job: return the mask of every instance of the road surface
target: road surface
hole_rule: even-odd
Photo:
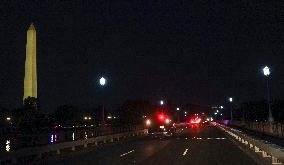
[[[185,164],[196,165],[253,165],[257,163],[241,150],[236,144],[232,142],[226,134],[217,128],[211,125],[206,127],[191,129],[193,128],[184,128],[182,132],[174,137],[165,139],[161,139],[158,137],[147,137],[136,139],[137,140],[125,141],[93,149],[87,152],[75,152],[60,158],[39,163],[41,164],[60,165],[76,165],[74,164],[87,165],[91,164],[98,165],[125,165],[130,164],[157,165],[170,165],[174,164],[181,165]]]

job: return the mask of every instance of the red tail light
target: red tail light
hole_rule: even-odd
[[[199,118],[193,118],[195,119],[191,119],[190,123],[193,124],[197,124],[201,122],[201,119]]]
[[[162,114],[158,114],[158,120],[162,122],[165,120],[165,115],[161,113]]]

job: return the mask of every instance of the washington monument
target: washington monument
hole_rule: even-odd
[[[29,26],[27,33],[26,50],[25,70],[24,85],[24,93],[23,100],[25,100],[28,96],[37,98],[37,75],[36,56],[36,31],[34,26],[33,23]]]

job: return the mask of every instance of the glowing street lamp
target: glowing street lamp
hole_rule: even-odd
[[[267,66],[266,66],[262,69],[263,71],[264,76],[266,76],[267,86],[267,97],[268,109],[269,113],[268,120],[270,122],[274,122],[274,120],[271,109],[270,100],[270,91],[269,82],[270,68]]]
[[[263,69],[263,74],[268,77],[270,74],[270,68],[267,66],[266,65]]]
[[[160,105],[164,105],[164,101],[162,99],[160,102]]]
[[[11,120],[11,117],[7,117],[6,120],[9,121]]]
[[[99,80],[99,84],[102,86],[106,85],[106,79],[103,77],[102,76]]]
[[[103,87],[106,85],[107,81],[104,77],[101,77],[99,80],[99,84]],[[101,112],[102,116],[102,125],[106,124],[105,123],[105,120],[104,117],[105,119],[104,114],[104,110],[105,112],[104,108],[105,110],[104,105],[103,103],[102,110],[102,114]]]
[[[179,114],[180,108],[178,106],[176,109],[177,113],[176,111],[177,121],[178,123],[180,120],[180,112]]]

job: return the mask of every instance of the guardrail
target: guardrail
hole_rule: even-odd
[[[0,164],[17,164],[29,162],[33,160],[37,160],[43,158],[45,154],[46,155],[51,154],[49,153],[61,154],[61,151],[66,149],[71,151],[75,151],[77,147],[82,147],[87,148],[90,144],[97,145],[100,143],[104,143],[118,141],[123,138],[148,134],[148,130],[146,129],[142,129],[144,130],[133,131],[122,133],[113,134],[111,135],[99,136],[87,139],[74,141],[66,142],[55,144],[43,146],[34,147],[26,148],[21,149],[14,152],[2,153],[0,153]]]
[[[123,126],[119,127],[115,127],[108,125],[104,125],[106,126],[98,127],[93,126],[73,127],[63,127],[35,133],[34,134],[17,131],[11,132],[12,133],[7,133],[3,136],[2,137],[1,135],[2,139],[5,139],[10,142],[9,147],[9,151],[6,148],[6,153],[7,152],[15,151],[23,148],[40,146],[58,143],[74,141],[81,140],[85,139],[86,137],[90,138],[99,136],[103,136],[113,134],[128,132],[132,131],[141,130],[145,128],[143,125]],[[5,146],[0,146],[1,147],[0,152],[4,152]]]
[[[271,164],[284,164],[281,162],[284,162],[284,148],[281,147],[263,140],[254,138],[240,131],[220,124],[216,124],[217,127],[226,132],[231,136],[246,146],[250,149],[257,153],[261,153],[262,157],[265,158],[270,158],[271,160]]]
[[[258,132],[268,135],[280,138],[284,138],[284,124],[280,123],[276,123],[262,122],[246,122],[238,121],[234,121],[230,124],[241,127]]]

